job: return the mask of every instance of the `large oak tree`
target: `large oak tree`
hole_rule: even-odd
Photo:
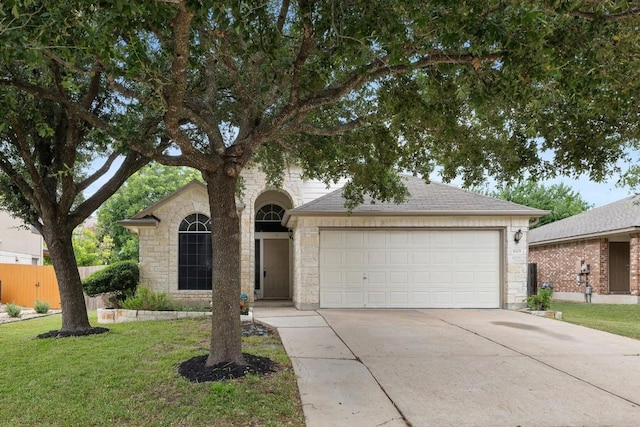
[[[405,194],[396,174],[402,169],[427,176],[438,166],[444,180],[460,175],[468,185],[491,175],[502,182],[528,175],[537,178],[585,172],[597,180],[609,173],[638,132],[638,9],[636,1],[523,1],[481,0],[472,2],[360,0],[263,0],[243,1],[147,0],[128,7],[126,1],[94,4],[87,22],[117,20],[126,11],[128,31],[110,42],[118,47],[118,57],[103,56],[102,64],[114,77],[112,81],[124,97],[137,99],[139,104],[159,108],[174,150],[162,151],[154,144],[131,141],[136,150],[165,164],[197,167],[207,182],[212,215],[213,267],[213,316],[209,366],[223,361],[242,363],[238,301],[240,290],[240,243],[235,191],[239,174],[250,162],[258,161],[275,182],[286,161],[296,161],[311,176],[327,180],[349,178],[345,191],[352,204],[360,202],[365,191],[380,200],[399,199]],[[553,161],[542,160],[544,151],[551,151]],[[105,30],[99,40],[113,37],[113,32]]]
[[[237,301],[240,290],[239,224],[234,191],[239,174],[250,162],[257,160],[275,181],[287,160],[301,164],[308,175],[328,180],[348,177],[345,192],[353,204],[360,202],[365,191],[380,200],[397,199],[405,195],[396,173],[402,169],[427,176],[438,166],[444,179],[460,176],[470,185],[490,175],[503,182],[528,175],[534,178],[585,172],[595,180],[604,177],[624,154],[625,143],[638,135],[638,9],[636,1],[476,1],[472,2],[356,0],[347,2],[331,0],[194,1],[174,0],[164,3],[174,17],[165,25],[147,25],[143,39],[129,40],[127,45],[143,65],[135,68],[136,81],[151,81],[165,104],[164,123],[177,151],[160,153],[145,145],[136,148],[166,165],[186,165],[199,169],[208,185],[213,227],[213,319],[209,366],[224,361],[242,363]],[[553,151],[553,161],[543,161],[541,152]]]
[[[113,83],[105,71],[102,59],[115,45],[103,36],[108,20],[101,22],[88,16],[92,8],[88,5],[53,2],[7,1],[0,4],[0,205],[38,230],[47,244],[58,281],[62,308],[62,327],[59,333],[70,334],[84,333],[91,329],[87,314],[82,287],[72,244],[73,230],[88,217],[138,169],[150,160],[127,148],[126,142],[155,141],[161,117],[113,89]],[[84,193],[92,184],[96,187],[90,196]]]

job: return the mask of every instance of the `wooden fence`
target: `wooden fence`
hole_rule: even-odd
[[[47,302],[53,310],[61,308],[57,279],[52,266],[41,266],[14,264],[0,264],[0,302],[4,304],[13,303],[25,307],[33,307],[36,300]],[[95,309],[103,306],[101,297],[90,298],[85,295],[85,300],[88,309]],[[79,267],[81,279],[93,272],[103,268],[102,266],[94,267]]]

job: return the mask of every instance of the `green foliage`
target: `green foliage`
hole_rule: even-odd
[[[122,308],[126,309],[137,310],[170,311],[177,309],[177,305],[170,298],[170,297],[163,293],[157,293],[146,287],[142,286],[137,289],[135,296],[128,297],[122,304]]]
[[[49,303],[45,301],[41,301],[37,300],[35,301],[34,310],[39,314],[45,314],[49,311],[50,307]]]
[[[21,307],[20,307],[15,304],[11,303],[5,306],[6,313],[11,317],[14,318],[20,317],[21,313]]]
[[[104,293],[114,293],[114,303],[119,304],[127,298],[135,294],[139,279],[139,268],[137,262],[133,261],[120,261],[109,265],[85,278],[83,282],[83,287],[86,294],[92,296]]]
[[[109,236],[104,236],[99,241],[96,233],[92,230],[84,228],[80,228],[73,236],[72,242],[78,266],[92,266],[108,264],[111,260],[113,251],[113,239]]]
[[[540,288],[537,293],[526,298],[527,307],[533,310],[541,311],[550,309],[551,303],[551,299],[553,291],[551,288]]]
[[[138,260],[138,236],[116,223],[118,221],[130,218],[145,208],[149,207],[193,180],[202,180],[201,175],[198,171],[190,168],[180,168],[163,166],[153,163],[144,167],[129,178],[126,183],[107,200],[97,212],[97,218],[98,238],[102,241],[107,240],[113,244],[112,253],[113,260]]]
[[[574,191],[568,186],[564,184],[555,184],[548,186],[531,181],[527,181],[518,183],[514,185],[506,186],[500,190],[488,193],[490,196],[527,206],[543,210],[548,210],[550,213],[540,218],[540,221],[531,228],[537,227],[575,215],[591,208],[592,206],[582,198],[582,196]]]

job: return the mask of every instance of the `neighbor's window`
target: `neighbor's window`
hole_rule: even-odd
[[[179,228],[179,237],[178,256],[179,260],[178,271],[178,290],[212,290],[212,261],[211,238],[211,223],[210,218],[205,215],[196,213],[185,217],[182,221]]]

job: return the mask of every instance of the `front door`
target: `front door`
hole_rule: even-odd
[[[609,291],[612,293],[630,293],[629,265],[630,261],[630,249],[629,242],[609,242]]]
[[[262,284],[263,298],[276,299],[290,299],[289,284],[289,239],[263,239],[262,264]]]

